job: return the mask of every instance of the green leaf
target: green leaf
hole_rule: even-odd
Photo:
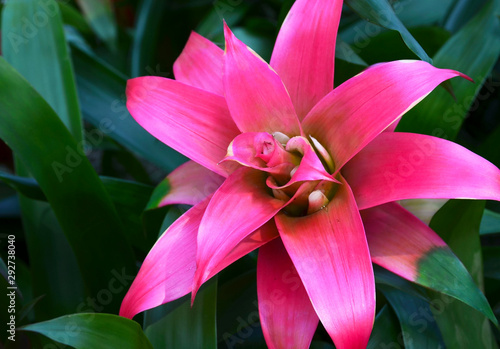
[[[441,336],[439,330],[436,326],[428,303],[420,298],[408,294],[386,285],[378,285],[380,289],[394,310],[399,320],[401,327],[404,344],[405,349],[438,348],[443,348]]]
[[[105,188],[111,199],[114,203],[117,210],[118,214],[122,221],[124,226],[124,233],[130,245],[137,247],[147,253],[151,247],[151,245],[143,231],[142,214],[145,208],[153,190],[152,186],[126,180],[115,178],[101,176],[100,178],[103,183]]]
[[[126,243],[123,233],[123,229],[115,209],[95,171],[88,160],[81,152],[77,143],[51,108],[41,97],[4,59],[0,57],[0,136],[13,150],[39,184],[47,198],[76,256],[85,284],[92,295],[96,296],[100,291],[108,289],[112,273],[133,273],[135,269],[134,257],[130,245]],[[117,311],[124,289],[105,301],[99,308],[103,310]]]
[[[31,349],[55,349],[53,348],[62,349],[73,349],[72,347],[66,346],[54,341],[47,337],[41,334],[35,332],[23,331],[19,331],[16,335],[16,342],[11,342],[7,344],[14,343],[17,344],[13,346],[7,345],[4,349],[17,349],[25,347],[29,347]]]
[[[500,280],[500,246],[483,246],[484,272],[484,276],[490,278]]]
[[[158,37],[158,28],[161,23],[163,13],[167,2],[163,1],[149,0],[145,0],[140,3],[137,13],[137,17],[131,52],[131,74],[133,78],[148,73],[145,68],[150,67],[154,64],[154,58],[153,56],[156,50]]]
[[[398,340],[402,340],[398,338],[401,330],[398,319],[391,308],[387,305],[383,305],[385,306],[380,310],[375,319],[374,325],[367,348],[368,349],[375,349],[387,347],[390,347],[391,343],[399,343]]]
[[[264,60],[269,61],[271,56],[274,44],[273,40],[263,35],[260,35],[244,27],[234,27],[232,30],[234,35],[240,40],[250,47],[261,56]]]
[[[469,21],[471,17],[475,15],[478,11],[486,2],[486,0],[457,0],[455,5],[454,5],[447,18],[444,27],[451,32],[455,32],[458,30]]]
[[[412,27],[439,24],[443,23],[449,12],[453,7],[456,0],[442,0],[438,1],[432,0],[421,0],[417,1],[411,0],[402,0],[392,4],[394,5],[394,10],[402,22],[408,27]]]
[[[100,178],[104,186],[112,201],[119,205],[126,207],[135,213],[142,212],[153,190],[153,187],[148,185],[123,179],[101,176]]]
[[[408,294],[414,297],[419,298],[427,302],[430,302],[429,293],[428,295],[429,290],[424,287],[417,284],[411,282],[393,273],[375,264],[373,265],[374,269],[375,279],[377,286],[381,285],[385,285],[403,292]]]
[[[250,7],[247,2],[242,1],[224,0],[217,0],[213,2],[213,8],[200,23],[195,31],[199,34],[220,45],[224,45],[223,26],[223,20],[225,20],[228,26],[232,27],[243,17]]]
[[[496,319],[487,300],[484,295],[478,288],[460,260],[447,248],[435,248],[430,251],[418,261],[418,275],[416,283],[453,297],[465,303],[478,310],[488,317],[495,323]],[[445,265],[445,268],[440,267]]]
[[[443,22],[455,0],[442,0],[438,2],[434,0],[422,0],[418,1],[410,0],[400,0],[402,1],[392,2],[393,9],[401,21],[410,31],[413,36],[422,46],[427,53],[432,56],[431,52],[423,45],[422,38],[415,35],[414,31],[419,27],[426,26],[434,26]],[[339,32],[339,36],[351,45],[356,50],[362,49],[371,43],[374,37],[378,36],[384,29],[374,24],[359,20],[349,24]],[[341,21],[346,19],[346,13],[344,13]],[[430,37],[426,39],[434,39]]]
[[[472,332],[476,332],[481,331],[477,328],[480,323],[486,340],[490,340],[491,334],[490,329],[484,329],[484,321],[487,321],[486,317],[477,311],[458,301],[456,299],[410,282],[380,267],[375,265],[374,269],[377,285],[377,289],[381,290],[394,307],[399,306],[393,299],[389,299],[390,295],[386,294],[386,290],[399,292],[396,297],[404,298],[404,294],[408,295],[409,308],[414,307],[417,303],[428,304],[422,307],[418,306],[418,311],[412,312],[410,317],[405,320],[412,326],[419,326],[418,332],[420,332],[426,329],[427,324],[434,326],[434,324],[445,311],[449,316],[439,325],[444,341],[449,342],[449,336],[457,336],[460,338],[457,333],[449,333],[446,329],[454,326],[455,319],[459,325],[455,330],[467,333],[467,325],[463,323],[464,319],[471,322],[471,326]],[[398,316],[402,322],[404,315],[404,309]],[[446,347],[454,348],[459,346],[447,346]],[[467,316],[473,316],[469,320]],[[478,323],[472,324],[475,320]],[[476,334],[472,335],[475,339]],[[471,342],[465,341],[470,344]]]
[[[57,342],[71,346],[77,349],[87,349],[91,348],[108,349],[114,349],[118,348],[129,349],[134,349],[138,348],[151,349],[153,348],[140,327],[136,322],[116,315],[106,314],[83,313],[79,314],[69,315],[50,320],[25,326],[18,330],[36,332],[42,334]]]
[[[338,38],[336,43],[335,52],[335,57],[343,60],[350,63],[360,65],[366,67],[367,63],[355,52],[349,44],[342,40],[343,39]]]
[[[142,157],[166,170],[171,171],[187,160],[187,159],[155,138],[142,128],[130,115],[125,104],[126,99],[125,92],[127,77],[117,72],[89,53],[73,46],[72,55],[76,73],[76,79],[84,117],[96,127],[97,131],[110,137]]]
[[[398,18],[390,4],[387,0],[347,0],[346,3],[361,16],[361,17],[370,22],[381,26],[385,28],[399,32],[406,45],[419,57],[423,60],[429,62],[433,62],[424,50]]]
[[[193,307],[191,307],[189,294],[185,299],[184,302],[160,320],[151,325],[146,328],[145,333],[155,348],[183,348],[204,349],[217,348],[216,327],[216,316],[217,284],[216,280],[211,280],[197,295]]]
[[[500,167],[500,152],[497,151],[498,145],[500,142],[500,125],[493,130],[478,148],[477,151],[478,154],[484,157],[499,167]],[[494,90],[495,86],[495,81],[487,81],[486,84],[489,94]],[[496,83],[496,86],[498,86],[498,83]]]
[[[474,84],[462,78],[456,78],[451,81],[456,97],[455,102],[444,89],[436,89],[402,118],[396,130],[426,134],[454,140],[466,115],[480,90],[481,86],[489,75],[500,54],[500,20],[494,15],[500,11],[500,0],[490,0],[474,18],[464,27],[449,39],[434,57],[434,66],[458,70],[474,79],[476,83]]]
[[[497,348],[494,337],[493,337],[490,324],[487,318],[478,312],[472,312],[471,308],[467,308],[463,303],[457,302],[452,298],[442,295],[440,302],[436,302],[431,309],[442,334],[445,343],[447,348],[465,349],[477,347],[487,349],[492,349]]]
[[[81,9],[85,18],[98,37],[106,43],[112,50],[116,49],[117,39],[117,26],[112,9],[112,5],[110,0],[76,0]]]
[[[245,257],[224,270],[219,275],[219,299],[217,311],[217,329],[219,346],[226,347],[256,348],[265,347],[263,334],[260,328],[257,293],[255,262],[249,257]]]
[[[9,1],[2,14],[3,52],[6,58],[32,85],[45,99],[56,112],[59,117],[78,142],[82,141],[82,125],[73,72],[63,31],[62,20],[57,3],[53,0],[41,1],[28,0],[23,2]],[[37,319],[43,319],[61,315],[73,310],[83,296],[83,282],[80,275],[75,257],[53,212],[48,204],[19,197],[32,277],[33,292],[37,295],[45,295],[36,310]],[[16,172],[22,176],[30,176],[29,170],[16,158]],[[66,263],[59,263],[62,259]]]
[[[81,33],[87,35],[92,34],[92,30],[80,12],[72,6],[64,2],[58,1],[57,3],[59,7],[61,13],[62,19],[64,23],[72,26],[76,29]]]
[[[359,56],[363,58],[368,64],[375,64],[381,62],[392,61],[402,59],[419,59],[401,40],[397,32],[393,31],[385,31],[373,37],[359,50]],[[421,27],[411,29],[411,33],[420,43],[425,50],[430,54],[435,54],[450,37],[450,34],[445,30],[439,27]]]
[[[29,178],[12,175],[6,172],[0,171],[0,179],[14,189],[28,198],[43,201],[47,201],[46,197],[38,185],[38,184],[33,178]]]
[[[469,271],[476,283],[482,288],[483,284],[481,273],[481,254],[478,230],[484,210],[485,202],[480,200],[449,200],[434,216],[430,223],[430,227],[441,236],[463,263]]]
[[[130,244],[137,246],[146,251],[150,248],[142,232],[142,225],[141,216],[150,198],[153,191],[153,187],[141,183],[115,178],[99,176],[106,190],[116,207],[118,213],[123,222],[126,236]],[[22,177],[13,175],[0,171],[0,179],[26,197],[34,200],[47,201],[47,198],[39,186],[35,179]],[[53,228],[57,221],[46,222],[40,225],[37,230],[49,228]],[[47,212],[36,214],[46,220]],[[47,238],[53,234],[48,231],[41,235]],[[60,252],[64,249],[61,245],[58,250]],[[55,273],[51,267],[51,274]]]
[[[489,304],[484,295],[475,283],[468,271],[457,256],[446,246],[435,246],[419,253],[415,252],[415,275],[410,280],[419,285],[450,296],[455,298],[482,312],[493,321],[496,321]],[[403,254],[407,252],[400,251]],[[408,231],[409,235],[412,232]]]
[[[37,1],[33,0],[19,1],[9,0],[2,12],[2,53],[5,59],[9,63],[30,81],[31,85],[39,92],[56,112],[78,142],[83,138],[82,131],[82,124],[74,77],[63,30],[61,17],[57,3],[53,0]]]
[[[481,248],[479,238],[479,225],[484,209],[484,201],[449,200],[436,214],[431,221],[430,225],[447,243],[467,268],[478,286],[483,289],[483,283]],[[469,348],[474,347],[493,348],[493,340],[490,326],[487,319],[484,315],[460,302],[455,301],[441,294],[440,304],[436,303],[433,308],[433,312],[444,339],[446,346],[452,348]]]
[[[480,228],[480,234],[483,235],[496,233],[500,233],[500,214],[490,210],[486,209],[485,208],[484,214],[481,221]]]
[[[21,310],[18,313],[16,317],[18,324],[22,322],[30,313],[40,300],[44,298],[44,294],[28,302],[24,302],[25,304]]]
[[[131,209],[137,210],[139,208],[145,208],[144,203],[148,201],[153,190],[151,186],[144,184],[122,179],[103,176],[99,176],[112,201],[116,204],[124,205]],[[9,185],[14,189],[25,196],[34,200],[47,201],[46,197],[42,190],[39,186],[35,179],[12,175],[2,171],[0,171],[0,179]]]
[[[74,311],[76,306],[80,303],[85,294],[84,285],[75,254],[68,241],[51,207],[48,203],[19,198],[23,216],[23,225],[25,232],[27,248],[30,261],[31,280],[34,296],[44,296],[35,309],[35,318],[40,321],[45,320],[54,316],[59,316]]]
[[[102,173],[110,177],[132,176],[136,181],[146,184],[150,184],[152,183],[147,170],[145,168],[144,164],[133,154],[127,149],[109,138],[109,142],[105,141],[102,143],[103,155],[101,159],[101,165]],[[106,147],[106,143],[111,143],[113,147],[112,148]]]

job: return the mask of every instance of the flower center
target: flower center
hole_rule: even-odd
[[[310,136],[310,141],[304,137],[300,136],[290,138],[285,134],[278,132],[271,134],[263,132],[251,132],[241,134],[235,138],[228,148],[228,152],[223,161],[235,161],[244,166],[269,173],[266,184],[275,198],[289,202],[284,210],[288,215],[299,216],[310,214],[326,207],[335,194],[339,182],[331,174],[334,170],[334,163],[328,151],[314,138]]]

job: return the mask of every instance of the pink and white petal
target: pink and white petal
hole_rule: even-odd
[[[174,204],[178,204],[195,205],[202,201],[217,190],[224,181],[224,177],[217,174],[193,161],[188,161],[173,171],[155,188],[146,209],[151,209]]]
[[[465,267],[440,237],[431,229],[416,217],[396,203],[390,203],[361,211],[362,218],[365,226],[367,238],[373,262],[413,282],[453,297],[484,313],[496,324],[497,321],[484,294],[479,289]]]
[[[341,349],[349,348],[356,349],[366,348],[373,324],[375,312],[375,285],[373,271],[363,226],[355,200],[347,183],[341,178],[342,183],[335,196],[327,207],[311,215],[303,217],[291,217],[280,213],[275,219],[282,241],[298,272],[318,316],[337,347]]]
[[[128,80],[126,93],[127,97],[127,107],[133,117],[144,129],[164,143],[207,168],[225,177],[228,175],[228,170],[217,164],[224,158],[228,146],[234,137],[240,133],[232,120],[223,97],[167,78],[149,76]]]
[[[361,216],[364,224],[371,257],[373,262],[411,281],[417,280],[419,273],[419,262],[422,257],[437,247],[447,247],[446,243],[431,229],[416,217],[396,203],[388,203],[386,204],[361,211]]]
[[[293,156],[286,151],[281,144],[276,141],[272,135],[266,132],[246,132],[237,136],[230,144],[225,158],[223,164],[226,165],[228,161],[234,161],[244,166],[278,175],[284,175],[288,176],[290,172],[294,167],[293,160]],[[269,167],[273,162],[277,164],[273,167]]]
[[[196,240],[199,224],[211,198],[207,199],[190,209],[169,227],[157,241],[145,259],[136,277],[126,295],[121,305],[120,316],[132,318],[138,313],[179,298],[191,292],[194,273],[196,266]]]
[[[333,89],[335,44],[342,6],[342,0],[297,0],[292,7],[285,20],[278,35],[271,59],[271,65],[281,77],[290,95],[299,119],[303,119],[316,103]]]
[[[443,81],[458,76],[466,76],[456,71],[436,68],[426,62],[407,60],[378,64],[373,66],[342,84],[318,103],[305,118],[302,125],[306,135],[311,135],[329,150],[335,164],[336,171],[340,170],[343,165],[385,129],[396,121],[406,112],[421,100]]]
[[[279,186],[274,183],[268,177],[267,184],[271,189],[281,189],[286,188],[298,182],[305,181],[314,181],[318,180],[323,181],[328,181],[338,183],[338,181],[330,174],[326,171],[321,161],[309,142],[303,137],[293,137],[287,144],[287,151],[299,151],[303,156],[300,163],[297,167],[290,179],[285,185]]]
[[[210,276],[212,272],[225,256],[236,247],[239,242],[271,219],[287,202],[273,198],[269,193],[265,185],[267,173],[247,168],[240,168],[230,175],[222,185],[215,193],[206,211],[200,226],[197,242],[198,249],[197,254],[197,267],[195,275],[193,290],[193,300],[197,290]]]
[[[227,104],[235,123],[242,132],[266,132],[270,133],[281,132],[290,137],[301,134],[300,124],[287,91],[280,78],[265,61],[243,43],[235,37],[225,23],[225,30],[226,46],[224,68],[224,87]]]
[[[257,289],[260,321],[267,346],[272,349],[289,348],[309,348],[311,342],[319,321],[310,300],[297,272],[280,239],[276,239],[261,247],[259,251],[257,266]]]
[[[173,68],[174,75],[176,80],[189,85],[223,96],[224,92],[222,79],[223,69],[223,50],[209,40],[200,35],[195,32],[191,32],[191,34],[186,45],[181,54],[174,63]]]
[[[263,170],[267,166],[265,161],[257,156],[256,143],[269,143],[274,144],[274,139],[269,133],[263,132],[246,132],[239,135],[232,141],[228,147],[226,156],[223,161],[230,160],[235,161],[243,165],[257,169]]]
[[[425,135],[406,133],[392,133],[384,132],[376,138],[345,166],[342,172],[352,189],[359,209],[365,209],[389,202],[406,199],[426,198],[447,199],[451,198],[500,200],[500,170],[490,162],[459,145],[443,139]]]

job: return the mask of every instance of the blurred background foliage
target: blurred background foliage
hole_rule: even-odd
[[[225,270],[202,289],[192,310],[187,297],[149,311],[131,321],[117,316],[119,305],[145,256],[157,238],[186,208],[172,207],[144,210],[156,184],[186,159],[149,135],[131,118],[125,106],[125,84],[130,77],[156,75],[173,78],[172,66],[193,30],[223,47],[223,18],[238,37],[268,61],[277,32],[294,0],[64,0],[9,0],[1,4],[0,107],[0,282],[1,290],[0,321],[4,326],[9,320],[7,290],[7,244],[9,235],[15,235],[17,296],[16,311],[18,330],[15,343],[0,336],[6,348],[266,348],[258,320],[255,277],[256,253],[248,255]],[[475,84],[456,79],[438,88],[404,117],[397,130],[428,134],[454,140],[500,166],[500,0],[346,0],[340,25],[336,56],[336,86],[374,63],[399,59],[424,59],[438,67],[456,69],[474,78]],[[498,348],[500,332],[480,313],[456,300],[412,284],[376,267],[377,285],[377,316],[369,348]],[[451,200],[439,210],[430,223],[457,254],[486,295],[496,315],[500,317],[500,203]],[[312,348],[334,348],[321,325],[313,340]]]

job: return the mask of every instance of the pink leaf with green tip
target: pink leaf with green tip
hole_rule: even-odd
[[[146,208],[151,209],[174,204],[179,204],[196,205],[210,195],[213,194],[224,181],[223,177],[192,161],[188,161],[170,173],[155,189]]]

